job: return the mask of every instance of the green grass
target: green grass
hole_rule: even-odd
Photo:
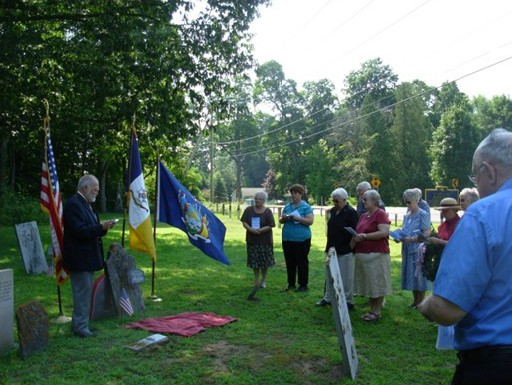
[[[350,313],[359,364],[356,381],[352,381],[343,369],[334,320],[330,307],[318,308],[313,305],[323,296],[324,276],[325,217],[317,216],[313,229],[312,248],[310,254],[310,290],[306,293],[285,292],[286,272],[281,246],[281,228],[274,229],[276,264],[269,272],[266,289],[257,293],[258,302],[246,301],[253,282],[253,271],[246,267],[245,233],[236,216],[218,215],[227,227],[225,249],[232,266],[225,266],[206,256],[189,244],[185,234],[164,224],[158,224],[155,294],[163,301],[151,302],[151,259],[146,255],[134,252],[137,266],[145,272],[146,281],[142,285],[146,310],[131,317],[118,317],[92,322],[99,331],[97,338],[81,339],[72,336],[69,324],[51,323],[49,349],[22,360],[16,348],[0,355],[0,384],[271,384],[449,384],[457,360],[454,351],[439,351],[434,348],[438,329],[409,307],[413,295],[400,290],[400,247],[392,242],[392,274],[393,294],[387,297],[382,320],[371,324],[364,323],[361,318],[365,311],[366,298],[356,297],[356,310]],[[237,321],[221,327],[215,327],[189,338],[170,335],[170,342],[151,350],[133,352],[126,345],[153,334],[144,330],[124,329],[122,325],[135,320],[177,314],[188,311],[209,312],[236,317]],[[0,269],[14,269],[14,308],[31,300],[41,301],[52,320],[59,315],[55,278],[25,275],[13,227],[0,227],[2,238],[0,246]],[[71,287],[68,283],[61,289],[64,315],[71,316]],[[113,242],[120,242],[122,226],[118,225],[104,240],[105,248]],[[45,250],[49,240],[49,226],[45,223],[38,226]]]

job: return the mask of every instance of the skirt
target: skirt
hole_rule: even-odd
[[[275,261],[273,249],[273,244],[251,244],[247,243],[247,266],[252,269],[261,268],[267,268],[275,265]]]

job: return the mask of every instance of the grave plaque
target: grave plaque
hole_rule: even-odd
[[[145,310],[140,283],[144,281],[144,276],[142,271],[136,268],[134,258],[127,253],[120,244],[115,243],[110,246],[109,252],[109,256],[106,261],[107,271],[107,276],[110,282],[114,303],[116,307],[118,316],[127,314],[120,305],[121,293],[124,288],[134,312],[139,312]]]
[[[45,273],[48,271],[48,267],[41,242],[36,221],[24,223],[14,225],[20,251],[27,274],[36,274]]]
[[[36,301],[33,301],[19,306],[16,312],[16,316],[21,359],[23,359],[31,355],[41,351],[47,348],[49,339],[49,320],[48,315],[42,304]]]
[[[345,371],[349,373],[352,380],[354,380],[356,376],[358,364],[358,359],[354,341],[350,319],[341,275],[337,256],[334,247],[331,247],[328,252],[326,264],[329,272],[326,284],[331,285],[331,293],[335,293],[335,303],[333,302],[331,307],[335,321],[339,343],[342,355],[342,361]]]
[[[14,344],[14,335],[13,331],[14,319],[13,285],[13,269],[0,270],[0,352],[2,352],[13,348]]]

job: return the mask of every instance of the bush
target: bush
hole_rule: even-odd
[[[39,224],[44,224],[48,223],[48,215],[42,211],[39,201],[40,200],[33,197],[28,197],[21,194],[7,191],[4,191],[0,196],[0,223],[4,226],[8,226],[20,223],[35,221]]]

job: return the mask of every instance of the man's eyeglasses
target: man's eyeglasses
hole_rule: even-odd
[[[365,202],[367,201],[367,198],[363,198],[362,201]]]
[[[411,201],[406,201],[404,202],[408,205],[411,204]]]
[[[339,203],[339,200],[335,200],[337,199],[333,200],[334,203]]]
[[[464,198],[460,198],[460,202],[462,203],[466,201],[466,199]]]
[[[476,173],[475,173],[468,175],[468,178],[472,183],[475,187],[478,187],[477,178],[478,174],[482,168],[483,167],[485,167],[485,162],[478,167]]]

